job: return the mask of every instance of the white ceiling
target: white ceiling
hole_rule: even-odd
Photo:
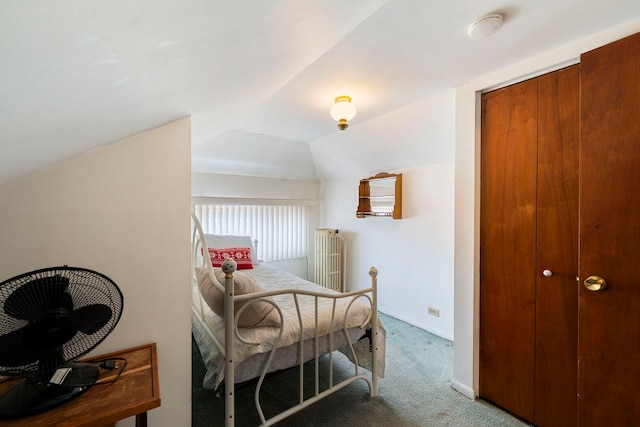
[[[640,16],[640,0],[513,0],[507,3],[497,0],[315,0],[136,0],[1,0],[0,11],[0,185],[92,149],[191,114],[192,118],[193,169],[303,179],[327,174],[321,163],[332,154],[319,150],[316,141],[345,143],[345,135],[360,137],[358,150],[366,150],[367,139],[372,137],[357,129],[359,125],[422,101],[437,118],[438,108],[428,99],[444,99],[446,106],[453,107],[444,93],[473,78],[567,44]],[[468,25],[485,14],[498,12],[506,18],[502,29],[494,37],[473,41],[465,35]],[[346,132],[338,131],[328,112],[336,95],[351,95],[359,111]],[[375,135],[397,145],[399,131],[391,122],[385,136]],[[406,154],[413,162],[424,162],[435,153],[425,149],[420,155]]]

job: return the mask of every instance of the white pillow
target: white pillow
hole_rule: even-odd
[[[238,320],[238,327],[255,327],[268,326],[279,327],[281,323],[279,314],[272,304],[261,301],[250,304],[242,313]],[[203,298],[212,310],[219,316],[224,318],[224,295],[213,283],[209,276],[207,268],[196,268],[196,276],[199,288]],[[234,295],[247,294],[264,291],[259,285],[248,276],[236,271],[234,274]],[[224,285],[224,272],[219,268],[213,268],[216,279],[220,284]],[[234,315],[246,302],[236,302],[234,305]]]
[[[208,248],[222,249],[229,248],[250,248],[251,252],[251,259],[254,264],[258,264],[257,252],[250,236],[222,235],[204,234]]]

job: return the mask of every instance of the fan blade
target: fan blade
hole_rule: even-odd
[[[6,300],[4,304],[4,311],[9,315],[17,319],[28,320],[36,320],[44,314],[50,311],[61,307],[69,309],[73,305],[69,295],[65,292],[69,284],[69,278],[58,275],[39,278],[28,282],[14,291]]]
[[[99,330],[109,322],[112,316],[112,312],[111,308],[103,304],[91,304],[72,311],[71,316],[76,322],[76,326],[78,330],[86,334],[93,334]]]
[[[23,327],[7,334],[0,336],[0,367],[16,367],[30,364],[39,360],[41,354],[36,352],[31,351],[24,346],[23,341]]]

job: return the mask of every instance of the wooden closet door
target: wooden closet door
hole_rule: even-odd
[[[482,95],[480,267],[480,319],[479,390],[480,396],[527,420],[533,420],[534,414],[535,313],[536,247],[537,105],[537,81],[530,80]]]
[[[480,294],[480,396],[537,425],[571,427],[577,424],[577,289],[578,171],[579,105],[579,66],[573,66],[484,95],[482,99]]]
[[[578,165],[580,72],[578,65],[538,77],[538,166],[537,231],[538,240],[537,257],[535,359],[535,416],[533,421],[540,426],[555,426],[569,427],[577,425],[577,348],[578,326],[578,284],[576,280],[578,268]]]
[[[581,61],[580,219],[579,376],[579,426],[640,426],[640,398],[637,391],[640,381],[640,33],[582,55]],[[583,281],[594,274],[606,280],[607,287],[599,291],[590,291],[583,286]]]

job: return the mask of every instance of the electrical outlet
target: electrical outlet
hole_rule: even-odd
[[[440,314],[438,309],[432,307],[428,307],[428,314],[431,315],[436,316],[434,317],[439,317],[439,313]]]

